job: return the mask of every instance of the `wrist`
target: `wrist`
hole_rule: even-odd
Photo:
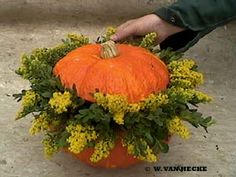
[[[158,16],[154,14],[151,15],[156,16],[152,18],[155,18],[155,31],[159,34],[159,38],[160,36],[162,40],[163,40],[170,36],[174,34],[185,30],[185,29],[174,25],[167,22]]]

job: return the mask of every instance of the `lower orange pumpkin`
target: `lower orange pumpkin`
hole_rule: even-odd
[[[77,158],[81,161],[89,165],[94,167],[109,168],[126,168],[128,167],[139,163],[142,162],[142,161],[138,159],[133,157],[133,156],[128,154],[127,149],[127,148],[122,146],[122,143],[120,139],[116,141],[116,143],[114,148],[111,150],[110,154],[107,158],[103,159],[96,163],[91,162],[90,159],[90,158],[94,151],[94,148],[88,148],[81,152],[82,153],[76,154],[71,152],[67,149],[65,149],[65,151],[71,153]]]
[[[66,148],[65,147],[64,151],[71,154],[77,158],[81,161],[93,167],[106,168],[126,168],[142,162],[144,161],[138,159],[133,156],[128,154],[127,149],[127,148],[122,145],[121,139],[118,139],[114,147],[107,158],[103,159],[96,163],[91,162],[90,159],[90,158],[94,151],[94,148],[88,148],[82,151],[81,153],[77,154],[73,153]],[[168,144],[170,140],[171,136],[168,136],[168,137],[164,142]]]

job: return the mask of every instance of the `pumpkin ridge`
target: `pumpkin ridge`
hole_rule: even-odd
[[[159,87],[159,83],[164,80],[165,82],[165,83],[169,81],[169,77],[165,76],[161,77],[159,76],[160,72],[159,68],[160,69],[162,69],[163,75],[167,73],[169,73],[167,68],[164,64],[162,68],[158,67],[158,69],[154,69],[156,68],[155,66],[153,71],[151,66],[151,68],[150,69],[150,65],[153,65],[157,63],[159,64],[159,61],[161,61],[157,56],[153,55],[149,55],[152,59],[151,62],[151,64],[149,59],[142,60],[142,62],[145,62],[145,66],[147,67],[142,66],[142,68],[141,72],[145,74],[140,74],[136,72],[134,73],[138,76],[141,77],[146,74],[147,74],[156,81],[154,82],[158,85],[155,85],[153,88],[153,84],[147,81],[151,81],[150,80],[150,78],[147,80],[145,75],[142,80],[148,84],[144,86],[149,89],[149,93],[145,95],[147,96],[154,91],[160,91],[160,89],[157,90],[156,88]],[[131,63],[131,65],[135,65],[138,66],[137,62],[140,62],[140,58],[132,59],[135,58],[135,53],[133,56],[133,53],[130,53],[130,60],[127,60],[127,63]],[[149,54],[150,54],[150,52],[145,50],[140,50],[139,52],[144,55]],[[148,67],[149,67],[149,69],[145,69]],[[165,87],[161,89],[163,89],[167,88]],[[152,61],[154,62],[156,63],[152,63]],[[154,57],[156,58],[153,59],[153,57]],[[164,66],[164,70],[163,68]],[[165,79],[163,79],[164,77]]]
[[[86,75],[84,75],[84,77],[81,82],[81,84],[78,89],[76,84],[76,87],[78,93],[81,89],[81,87],[85,84],[83,84],[86,80]],[[90,67],[88,67],[88,69],[86,71],[87,74],[91,69],[91,68],[97,64],[97,62],[98,64],[100,60],[98,59],[97,61],[90,65]],[[91,94],[92,94],[92,93],[91,92]]]

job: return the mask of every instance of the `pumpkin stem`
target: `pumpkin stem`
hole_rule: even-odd
[[[108,58],[112,58],[118,56],[118,51],[116,45],[114,41],[108,40],[110,41],[105,42],[100,45],[102,46],[101,53],[101,57],[104,59]]]

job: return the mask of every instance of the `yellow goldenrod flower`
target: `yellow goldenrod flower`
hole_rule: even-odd
[[[159,93],[155,94],[150,94],[143,102],[141,109],[149,109],[153,111],[157,109],[160,106],[168,103],[168,95],[167,95],[163,93]]]
[[[75,125],[70,125],[66,127],[66,130],[71,134],[67,141],[69,144],[69,148],[68,148],[71,152],[76,153],[80,153],[86,146],[89,141],[96,140],[98,136],[95,131],[93,127],[89,126],[83,126],[79,124]]]
[[[193,88],[197,86],[198,85],[203,83],[203,75],[200,73],[193,70],[193,67],[196,65],[194,61],[192,60],[182,59],[184,60],[172,61],[168,66],[169,70],[171,71],[170,78],[171,84],[177,86],[185,88]]]
[[[127,145],[127,150],[128,154],[134,155],[134,145],[130,143],[128,144]],[[125,146],[126,146],[126,145],[125,144]]]
[[[82,43],[88,43],[88,38],[82,35],[80,35],[73,33],[69,33],[67,36],[70,40],[75,41],[80,41]]]
[[[93,94],[95,95],[93,95],[98,105],[102,106],[103,108],[107,109],[107,98],[106,97],[103,93],[97,92],[95,93]]]
[[[132,103],[134,104],[129,104],[127,109],[129,113],[130,112],[138,112],[141,108],[141,104],[139,103]]]
[[[186,89],[179,87],[171,87],[168,91],[170,97],[173,98],[179,98],[180,100],[180,97],[183,102],[187,102],[193,99],[194,95],[194,90],[192,89]]]
[[[200,103],[200,102],[203,103],[209,102],[213,99],[211,97],[204,93],[200,91],[198,91],[194,89],[187,89],[179,87],[171,87],[168,92],[169,92],[170,97],[174,98],[178,98],[182,100],[184,102],[188,102],[192,100],[194,100]]]
[[[146,35],[145,36],[139,46],[141,46],[141,47],[149,49],[153,46],[154,46],[157,38],[157,33],[155,32],[151,32],[153,33],[150,33]]]
[[[179,68],[183,68],[183,67],[185,68],[192,69],[196,64],[193,60],[189,59],[184,59],[180,60],[175,60],[169,63],[168,66],[169,69],[174,70]]]
[[[105,140],[100,140],[102,141],[97,142],[95,146],[94,151],[90,158],[90,161],[95,163],[107,157],[108,157],[109,153],[110,155],[110,151],[114,146],[114,142],[113,142],[109,140],[105,141],[107,140],[103,141]]]
[[[128,100],[123,96],[119,95],[103,94],[99,92],[98,92],[94,94],[94,97],[98,105],[102,106],[105,109],[114,114],[113,118],[117,124],[124,124],[124,117],[125,113],[130,112],[137,112],[141,110],[147,109],[154,110],[158,107],[164,104],[168,104],[168,97],[167,95],[163,93],[151,94],[145,99],[144,100],[137,103],[128,103]]]
[[[188,128],[182,123],[181,119],[177,116],[174,117],[174,118],[169,121],[167,125],[168,129],[171,134],[177,134],[181,137],[185,139],[188,139],[190,135]]]
[[[128,111],[129,107],[128,101],[127,100],[124,96],[116,95],[111,95],[109,94],[105,95],[101,93],[98,92],[94,94],[94,98],[96,99],[97,104],[102,106],[104,109],[108,109],[109,111],[110,112],[114,114],[113,118],[117,124],[124,124],[124,122],[123,117],[124,119],[124,114]]]
[[[49,103],[52,109],[53,108],[55,111],[55,112],[59,114],[67,111],[67,108],[72,104],[71,97],[72,97],[70,93],[71,92],[65,91],[63,94],[59,92],[55,92],[54,91],[53,96],[49,101]]]
[[[30,107],[34,106],[39,96],[38,94],[31,90],[28,90],[22,98],[22,106],[25,107]]]
[[[127,99],[123,96],[119,95],[115,95],[107,94],[105,95],[101,93],[98,92],[94,94],[94,98],[95,98],[98,105],[100,105],[106,109],[108,109],[111,113],[120,112],[125,112],[128,108],[129,105]]]
[[[44,154],[46,158],[51,158],[53,154],[57,152],[59,149],[59,148],[55,146],[55,144],[51,138],[46,138],[48,139],[44,139],[42,142],[44,146]]]
[[[113,119],[114,119],[116,123],[121,125],[124,124],[124,113],[122,112],[120,113],[114,113]]]
[[[204,103],[212,101],[212,98],[206,94],[200,91],[195,90],[194,95],[196,99],[203,103]]]
[[[107,94],[106,99],[107,97],[107,106],[110,111],[114,113],[117,112],[124,112],[126,111],[128,107],[128,103],[127,99],[123,96],[117,95],[113,95]]]
[[[111,39],[109,38],[114,34],[115,34],[117,30],[115,29],[117,28],[112,27],[108,27],[106,30],[105,36],[104,36],[106,41]]]
[[[156,162],[158,160],[158,156],[154,154],[151,148],[150,149],[150,145],[149,147],[146,142],[143,143],[145,143],[147,148],[146,149],[144,153],[146,155],[134,156],[134,157],[139,159],[142,160],[149,162]],[[134,147],[134,144],[130,143],[126,143],[126,144],[123,142],[122,141],[123,146],[127,146],[127,150],[128,154],[133,155],[135,154],[134,149],[135,145]]]
[[[156,162],[158,159],[157,155],[153,154],[153,151],[152,150],[148,145],[147,148],[145,151],[145,155],[143,156],[139,156],[138,159],[143,160],[149,162]]]
[[[35,134],[39,133],[44,130],[48,130],[50,125],[49,120],[48,122],[49,118],[49,115],[45,112],[44,112],[38,116],[36,116],[34,120],[33,119],[31,127],[29,131],[31,135],[35,135]]]

